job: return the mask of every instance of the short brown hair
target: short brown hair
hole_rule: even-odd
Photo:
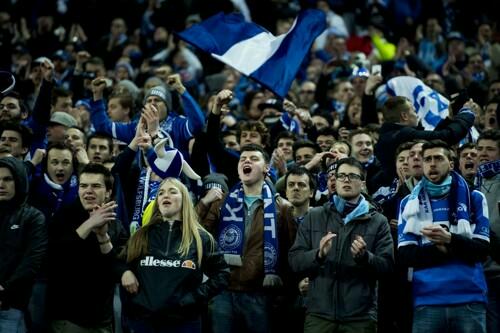
[[[261,137],[261,142],[263,146],[268,146],[270,134],[268,129],[264,124],[263,122],[259,121],[247,120],[249,121],[242,121],[240,124],[238,131],[238,140],[240,140],[242,131],[255,131],[259,133]]]
[[[435,148],[441,148],[445,151],[445,155],[448,157],[449,161],[454,161],[455,154],[454,153],[450,147],[451,146],[442,140],[431,140],[431,141],[424,143],[422,147],[422,157],[424,153],[427,150]]]
[[[383,111],[384,121],[391,123],[396,123],[400,121],[400,116],[402,112],[408,112],[407,103],[410,101],[406,97],[398,96],[393,97],[389,97],[385,103],[383,107]]]

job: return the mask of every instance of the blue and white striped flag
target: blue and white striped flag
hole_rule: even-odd
[[[416,110],[419,119],[423,127],[427,130],[433,130],[441,120],[448,116],[448,112],[449,100],[425,84],[420,80],[414,77],[406,76],[398,76],[389,80],[386,85],[386,91],[389,96],[403,96],[408,98],[413,104]]]
[[[241,14],[229,14],[219,13],[198,24],[194,25],[178,34],[180,38],[204,51],[209,53],[215,58],[227,64],[255,80],[281,97],[285,97],[303,61],[316,37],[326,29],[326,16],[321,10],[310,9],[300,13],[287,33],[275,36],[260,26],[250,22],[246,22]]]

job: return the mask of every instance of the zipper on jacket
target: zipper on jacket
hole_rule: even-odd
[[[167,239],[167,246],[165,255],[167,256],[169,252],[170,246],[171,235],[173,227],[173,223],[171,224],[169,224],[169,231]]]
[[[343,320],[338,315],[338,307],[340,303],[340,284],[338,280],[339,276],[340,276],[339,272],[339,268],[341,263],[344,252],[343,250],[344,246],[346,240],[350,234],[346,235],[346,230],[348,226],[342,222],[342,225],[339,232],[342,236],[338,239],[337,246],[336,250],[338,254],[338,260],[336,263],[336,270],[335,268],[336,274],[335,292],[334,303],[334,318],[337,320]]]

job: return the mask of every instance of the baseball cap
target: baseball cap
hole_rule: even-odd
[[[457,31],[453,31],[449,33],[448,34],[446,37],[448,41],[455,40],[465,41],[465,39],[461,33]]]
[[[77,126],[77,122],[75,118],[69,114],[65,112],[54,112],[51,117],[50,119],[50,123],[58,124],[63,126],[70,127]]]
[[[64,61],[69,61],[70,59],[70,54],[67,52],[61,49],[59,50],[58,50],[53,54],[52,59],[58,59]]]

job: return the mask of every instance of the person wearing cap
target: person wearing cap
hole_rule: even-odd
[[[90,108],[91,110],[90,101],[87,99],[81,99],[76,102],[74,107],[75,111],[74,112],[79,115],[80,122],[80,126],[85,134],[85,135],[89,135],[93,130],[91,127],[90,118]]]
[[[69,66],[69,62],[71,59],[71,55],[67,51],[60,49],[53,54],[51,59],[54,64],[54,78],[56,86],[66,89],[70,89],[70,83],[72,79],[73,69]]]
[[[181,116],[172,111],[172,97],[169,89],[159,86],[154,87],[148,91],[143,101],[145,110],[149,110],[159,118],[159,126],[148,124],[148,131],[154,140],[166,137],[170,137],[174,145],[183,155],[185,159],[189,160],[189,152],[188,145],[190,139],[203,130],[205,119],[204,115],[199,106],[186,89],[182,83],[179,74],[170,75],[168,79],[169,88],[176,91],[181,97],[185,116]],[[91,121],[94,126],[96,131],[106,133],[123,142],[128,143],[134,138],[138,121],[137,119],[127,124],[112,122],[106,114],[103,98],[103,92],[105,85],[102,78],[98,78],[92,82],[93,96],[91,103]]]
[[[457,75],[467,66],[468,58],[465,48],[465,39],[461,33],[456,31],[452,31],[446,36],[447,44],[447,57],[446,61],[442,65],[438,67],[437,72],[444,77],[446,77],[451,74]]]
[[[116,64],[115,69],[115,77],[116,81],[129,80],[133,80],[135,75],[134,74],[134,70],[130,63],[122,61],[121,61]]]
[[[365,92],[366,83],[368,78],[370,74],[367,68],[363,67],[355,67],[350,78],[351,83],[354,89],[354,93],[356,97],[357,96],[361,98]]]
[[[47,139],[49,143],[56,142],[64,142],[65,138],[66,130],[72,127],[77,126],[77,122],[75,118],[69,114],[65,112],[54,112],[50,118],[49,124],[47,128]]]
[[[47,247],[47,231],[44,217],[42,213],[26,203],[29,183],[25,168],[21,161],[13,157],[0,158],[0,291],[0,332],[25,332],[25,317],[35,277],[39,270],[46,255]]]

